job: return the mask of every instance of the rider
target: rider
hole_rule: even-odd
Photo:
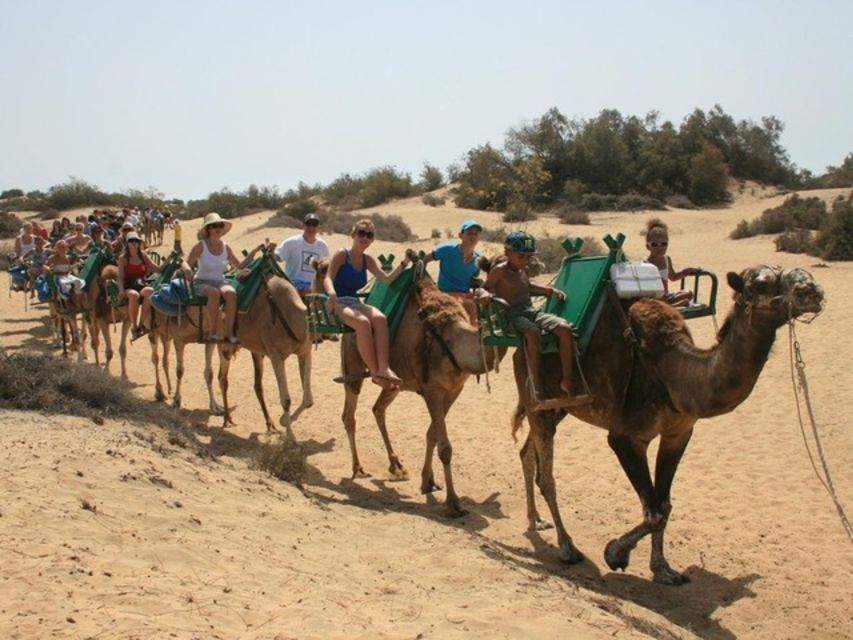
[[[275,252],[276,256],[284,262],[284,270],[286,275],[294,285],[303,298],[310,290],[315,274],[315,270],[311,263],[314,258],[327,258],[330,252],[327,243],[318,236],[320,220],[316,213],[307,213],[303,219],[303,233],[286,238],[278,247]]]
[[[153,291],[152,287],[147,285],[146,279],[149,274],[160,272],[161,267],[153,263],[142,247],[142,240],[136,232],[129,232],[125,240],[125,249],[118,261],[118,285],[120,298],[126,297],[128,302],[128,315],[131,321],[133,338],[137,339],[147,332],[145,325],[149,312],[149,297]],[[139,302],[142,298],[142,310],[139,314]]]
[[[480,254],[475,250],[482,227],[476,220],[471,219],[462,223],[458,236],[461,242],[448,242],[437,247],[425,256],[424,264],[434,260],[439,260],[439,270],[438,289],[458,299],[462,304],[469,317],[469,321],[473,326],[477,326],[477,314],[476,305],[471,296],[471,281],[479,275],[477,260]]]

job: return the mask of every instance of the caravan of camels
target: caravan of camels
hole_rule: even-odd
[[[127,336],[148,338],[158,401],[172,394],[174,407],[181,407],[186,345],[202,344],[209,412],[223,416],[226,429],[234,424],[229,397],[230,364],[242,349],[251,354],[256,392],[267,434],[278,430],[264,400],[263,360],[271,360],[277,383],[285,442],[300,440],[292,418],[313,406],[311,351],[339,348],[344,424],[351,454],[353,478],[368,477],[356,447],[356,410],[364,379],[381,387],[372,409],[386,449],[391,479],[406,479],[409,475],[391,443],[385,412],[402,390],[421,395],[429,417],[420,489],[425,494],[439,490],[431,462],[436,451],[443,466],[448,515],[466,515],[454,481],[447,416],[471,376],[489,376],[511,348],[518,400],[511,416],[497,416],[484,406],[481,418],[498,422],[511,418],[513,436],[527,419],[530,430],[520,450],[530,531],[550,528],[535,506],[534,483],[548,504],[562,560],[571,564],[584,559],[563,524],[556,497],[554,438],[557,425],[568,415],[606,430],[609,445],[641,500],[643,522],[606,546],[604,557],[610,569],[626,569],[632,549],[647,534],[653,539],[650,566],[654,581],[672,585],[684,584],[688,576],[671,568],[664,556],[663,536],[672,510],[670,492],[675,473],[698,420],[729,413],[749,397],[766,362],[778,330],[800,316],[822,311],[823,291],[804,269],[761,266],[746,268],[725,276],[735,300],[709,349],[696,346],[684,319],[700,308],[714,312],[714,303],[689,292],[666,292],[678,280],[711,276],[716,294],[716,277],[697,268],[675,273],[668,255],[659,261],[670,274],[653,263],[666,253],[667,229],[663,221],[651,221],[647,234],[648,262],[633,264],[655,274],[648,292],[630,289],[624,296],[612,268],[626,262],[622,237],[607,237],[608,255],[582,258],[572,246],[553,285],[538,285],[528,274],[537,247],[533,235],[519,230],[508,234],[500,260],[476,259],[481,224],[471,219],[462,223],[457,239],[420,253],[409,250],[396,266],[369,253],[377,232],[370,221],[358,222],[342,247],[332,254],[319,233],[319,219],[310,213],[302,231],[279,245],[265,241],[241,257],[224,240],[233,223],[210,213],[198,227],[198,243],[181,245],[181,227],[146,213],[141,220],[114,219],[118,232],[113,243],[92,241],[73,257],[66,256],[63,245],[77,246],[77,236],[53,239],[54,253],[22,288],[28,297],[49,278],[48,304],[58,338],[85,359],[84,335],[90,333],[96,366],[100,364],[99,341],[105,339],[105,368],[113,359],[110,325],[120,325],[121,377],[127,379]],[[303,398],[294,415],[284,367],[289,355],[297,356]],[[154,252],[166,226],[175,229],[174,252],[162,258]],[[650,475],[646,450],[659,437],[655,476]],[[218,356],[221,405],[215,399],[213,357]],[[173,345],[177,362],[174,391],[169,370],[169,351]],[[437,282],[426,271],[430,261],[440,262]],[[30,242],[31,227],[22,231],[23,245]],[[82,221],[76,235],[91,235]],[[370,273],[375,280],[363,295]],[[96,219],[91,227],[110,228]]]

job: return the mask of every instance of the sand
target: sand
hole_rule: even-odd
[[[491,379],[492,393],[472,378],[449,416],[456,486],[470,515],[454,521],[444,518],[443,491],[425,498],[418,491],[428,413],[418,395],[402,394],[388,411],[391,438],[412,479],[390,482],[384,449],[369,408],[379,391],[367,384],[357,413],[361,461],[373,478],[350,480],[350,453],[340,418],[344,391],[330,380],[339,372],[338,345],[324,342],[314,353],[314,405],[293,423],[309,457],[303,490],[266,476],[251,465],[264,427],[252,389],[251,359],[241,352],[232,368],[231,387],[238,425],[225,433],[208,413],[200,347],[190,347],[182,399],[198,440],[208,444],[216,458],[202,457],[157,426],[0,410],[0,496],[0,638],[340,638],[527,638],[847,638],[853,636],[853,551],[829,498],[813,474],[798,427],[789,369],[787,332],[784,328],[751,397],[731,414],[700,423],[676,477],[666,551],[671,564],[693,578],[685,587],[666,587],[650,582],[648,542],[641,542],[626,573],[611,573],[601,557],[606,542],[639,523],[639,502],[606,444],[604,432],[569,418],[560,424],[556,441],[555,473],[563,518],[587,562],[570,568],[558,562],[554,532],[527,533],[521,468],[508,425],[516,394],[509,359]],[[732,242],[727,236],[740,219],[750,219],[785,199],[748,187],[730,207],[718,210],[661,212],[671,229],[671,255],[676,267],[701,266],[720,275],[762,262],[809,268],[826,292],[827,310],[810,325],[798,325],[819,430],[841,502],[853,511],[853,439],[845,413],[853,407],[851,376],[853,297],[849,292],[853,263],[835,263],[820,269],[815,258],[777,253],[769,236]],[[499,227],[499,215],[444,207],[431,208],[412,198],[370,210],[402,215],[421,239],[412,246],[427,249],[432,229],[454,229],[469,216]],[[49,351],[45,309],[26,310],[17,294],[0,307],[0,345],[10,353],[23,348]],[[593,214],[591,226],[567,226],[545,217],[527,225],[535,233],[594,235],[623,231],[629,256],[643,257],[641,230],[650,213]],[[254,229],[270,216],[262,213],[238,220],[226,240],[238,248],[251,248],[267,236],[281,240],[290,230]],[[129,364],[133,393],[153,401],[153,375],[145,340],[130,347]],[[715,331],[710,317],[690,322],[697,344],[710,345]],[[268,367],[265,386],[270,407],[277,407],[274,377]],[[296,402],[301,393],[294,359],[286,364]],[[731,304],[729,292],[720,290],[720,321]],[[345,236],[328,236],[332,248],[344,246]],[[376,253],[400,247],[377,241]],[[840,190],[815,192],[830,201]]]

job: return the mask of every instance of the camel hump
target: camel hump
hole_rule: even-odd
[[[692,339],[685,321],[679,312],[670,305],[660,300],[649,298],[637,300],[630,308],[629,313],[630,322],[641,349],[646,352],[653,353],[669,348],[675,343],[685,340],[692,343]]]

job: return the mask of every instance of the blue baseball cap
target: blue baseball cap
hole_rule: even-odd
[[[505,248],[516,253],[535,253],[535,240],[533,236],[523,231],[514,231],[508,235],[505,241]]]
[[[463,222],[461,226],[460,232],[463,233],[469,229],[473,228],[477,228],[478,230],[482,231],[483,227],[474,219],[470,219]]]

